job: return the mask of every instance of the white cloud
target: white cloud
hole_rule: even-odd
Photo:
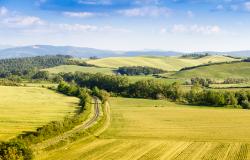
[[[161,34],[163,34],[167,33],[167,28],[161,28],[160,31]]]
[[[99,30],[99,31],[106,32],[115,32],[126,33],[130,33],[131,31],[131,30],[123,28],[117,28],[110,26],[102,26],[104,27],[100,27]]]
[[[8,26],[9,27],[23,27],[27,26],[42,25],[46,23],[38,17],[32,16],[14,16],[16,17],[11,17],[5,18],[2,22],[3,24]]]
[[[172,26],[171,31],[171,32],[176,33],[184,32],[188,32],[188,30],[187,26],[180,24],[176,24]]]
[[[78,0],[79,5],[80,4],[91,5],[111,5],[112,3],[112,1],[110,0]]]
[[[220,4],[216,6],[216,10],[220,11],[224,10],[224,6]]]
[[[160,4],[159,0],[135,0],[134,4],[139,5],[159,5]]]
[[[237,5],[230,5],[230,9],[233,11],[235,11],[239,10],[239,6]]]
[[[65,30],[68,31],[76,31],[80,32],[78,31],[82,32],[93,31],[97,31],[98,29],[98,27],[93,25],[76,24],[59,24],[59,29]]]
[[[119,32],[126,33],[131,32],[130,30],[122,28],[117,28],[110,26],[100,26],[84,24],[59,24],[57,25],[53,25],[54,29],[57,30],[59,28],[61,30],[72,32]]]
[[[70,17],[71,17],[86,18],[95,16],[95,14],[90,12],[63,12],[64,15]]]
[[[168,33],[166,32],[175,33],[180,33],[193,34],[197,34],[208,35],[217,34],[221,32],[222,31],[220,27],[216,25],[186,25],[180,24],[176,24],[168,28],[162,28],[160,29],[160,33]]]
[[[245,2],[244,5],[245,10],[250,11],[250,2]]]
[[[149,16],[153,17],[164,16],[169,16],[171,12],[170,9],[169,9],[165,7],[159,7],[153,6],[155,7],[147,7],[135,8],[122,10],[118,11],[118,13],[124,15],[124,16],[133,17],[140,17]]]
[[[4,7],[0,7],[0,16],[3,16],[7,14],[8,13],[8,9],[7,8],[3,6]]]
[[[34,4],[37,6],[43,5],[42,4],[47,2],[47,0],[36,0]]]
[[[195,16],[193,12],[189,10],[188,12],[187,10],[187,14],[189,18],[193,18]]]

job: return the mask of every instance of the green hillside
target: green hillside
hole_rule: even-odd
[[[172,57],[158,57],[154,56],[146,57],[113,57],[100,59],[92,60],[88,60],[87,63],[90,64],[102,67],[113,68],[117,68],[123,66],[143,66],[154,67],[169,71],[177,71],[181,69],[181,68],[195,66],[203,64],[219,62],[224,62],[235,61],[236,59],[228,57],[215,55],[217,56],[209,56],[197,59],[190,58]]]
[[[56,74],[62,72],[67,73],[71,72],[73,73],[77,71],[88,73],[99,73],[110,74],[114,74],[113,70],[111,68],[107,68],[91,67],[84,66],[70,65],[60,65],[62,66],[51,67],[53,68],[43,69],[50,72],[51,73]]]
[[[188,70],[186,70],[180,71],[175,73],[172,77],[177,78],[182,78],[189,79],[193,77],[200,77],[216,79],[236,78],[250,78],[250,63],[246,62],[238,62],[240,63],[223,64],[213,65],[200,67]]]

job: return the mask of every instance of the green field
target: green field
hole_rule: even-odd
[[[100,73],[110,75],[114,75],[114,69],[109,68],[95,67],[75,66],[77,65],[62,65],[56,67],[44,69],[42,69],[48,71],[52,74],[55,74],[64,72],[65,73],[69,73],[69,72],[73,73],[77,71],[85,73],[93,73],[91,74]],[[144,80],[155,79],[155,80],[170,84],[171,83],[178,81],[179,82],[184,82],[183,80],[169,79],[160,78],[156,78],[151,75],[147,75],[149,76],[126,76],[132,83],[136,82],[140,80]],[[167,76],[171,73],[167,73],[162,75],[166,76],[167,74]],[[42,86],[42,84],[38,84],[36,85]]]
[[[229,88],[242,89],[240,88],[250,89],[250,83],[248,82],[244,83],[234,84],[210,84],[209,86],[210,88],[221,89]]]
[[[250,63],[246,62],[240,62],[238,63],[226,64],[222,64],[207,66],[197,68],[189,70],[180,71],[173,75],[172,77],[177,78],[182,78],[189,79],[195,77],[199,77],[217,79],[236,78],[250,78]]]
[[[119,159],[123,160],[138,159],[183,159],[187,160],[191,159],[195,160],[202,159],[212,160],[215,159],[219,160],[224,159],[235,160],[250,159],[250,126],[248,122],[250,121],[250,111],[246,110],[202,107],[180,105],[166,101],[160,100],[126,99],[128,98],[111,98],[111,125],[102,135],[96,138],[84,139],[80,140],[56,150],[45,152],[37,156],[37,159],[49,159],[68,160],[72,159],[83,160],[89,159],[94,160],[103,159],[101,160]]]
[[[171,84],[175,82],[184,83],[185,81],[181,79],[177,79],[165,78],[157,78],[151,75],[147,75],[149,76],[126,76],[129,80],[132,84],[133,83],[141,80],[153,80],[163,83],[167,84]]]
[[[231,58],[222,56],[216,56],[209,56],[198,59],[185,58],[175,57],[156,57],[158,56],[152,57],[154,56],[146,57],[113,57],[100,59],[94,60],[88,60],[87,63],[102,67],[113,68],[117,68],[123,66],[146,66],[159,68],[168,71],[177,71],[181,69],[181,68],[193,66],[210,63],[219,62],[231,61],[235,61],[236,59]]]
[[[81,72],[90,73],[99,73],[110,74],[114,74],[113,69],[107,68],[91,67],[82,66],[72,65],[60,65],[62,66],[57,66],[52,68],[44,69],[44,70],[48,71],[53,74],[61,73],[62,72],[67,73],[71,72],[73,73],[77,71]]]
[[[67,115],[71,115],[77,111],[78,107],[78,98],[70,97],[55,93],[55,92],[44,88],[34,87],[10,87],[0,86],[0,112],[0,140],[7,140],[19,134],[23,131],[32,131],[41,126],[51,121],[56,120],[60,120]]]

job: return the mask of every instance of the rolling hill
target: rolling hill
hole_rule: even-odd
[[[64,46],[41,45],[40,45],[34,45],[30,46],[10,47],[3,46],[2,49],[0,45],[0,59],[7,58],[29,57],[37,56],[52,55],[59,55],[57,54],[64,55],[70,55],[74,57],[76,57],[87,58],[92,56],[96,56],[100,58],[108,57],[127,56],[139,56],[144,55],[144,56],[148,55],[163,56],[172,56],[181,55],[181,53],[180,52],[168,51],[145,50],[139,51],[119,51],[105,50],[90,48],[84,47]]]
[[[64,55],[70,55],[74,57],[88,57],[92,56],[105,57],[113,56],[119,54],[119,52],[110,51],[94,49],[90,48],[77,47],[69,46],[61,46],[41,45],[34,45],[32,46],[28,46],[9,48],[0,50],[0,58],[8,58],[27,57],[39,56],[50,55],[59,55],[57,54]]]
[[[92,60],[87,61],[88,64],[90,64],[101,67],[113,68],[117,68],[123,66],[146,66],[158,68],[168,71],[177,71],[185,67],[197,66],[198,65],[210,63],[221,62],[225,62],[236,61],[237,59],[232,58],[228,57],[215,55],[216,56],[209,56],[197,59],[188,58],[174,57],[162,57],[154,56],[134,57],[113,57],[100,59]]]
[[[76,57],[87,58],[92,56],[96,56],[100,58],[111,57],[124,57],[145,56],[178,56],[184,54],[189,54],[189,53],[179,52],[173,51],[153,50],[149,50],[127,51],[120,51],[106,50],[90,48],[85,47],[65,46],[42,45],[41,45],[19,46],[15,47],[8,45],[0,45],[0,59],[7,58],[28,57],[38,56],[49,55],[55,55],[59,54],[64,55],[70,55],[74,57]],[[211,51],[195,52],[201,54],[208,53],[212,55],[228,55],[242,57],[246,57],[250,55],[250,51],[246,50],[247,51],[243,51],[221,52]],[[189,52],[192,53],[194,52]]]
[[[90,73],[99,73],[110,74],[108,75],[114,74],[113,70],[111,68],[107,68],[91,67],[84,66],[70,65],[62,65],[60,66],[53,67],[51,68],[44,69],[42,70],[48,71],[53,74],[61,73],[62,72],[67,73],[71,72],[73,73],[79,71],[79,72]]]
[[[248,62],[238,62],[240,63],[219,64],[207,66],[200,67],[188,70],[186,70],[180,71],[176,73],[171,77],[178,78],[182,78],[189,79],[195,77],[199,77],[217,79],[236,78],[250,78],[250,63]]]

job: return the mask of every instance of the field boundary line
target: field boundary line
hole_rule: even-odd
[[[91,112],[87,119],[82,123],[81,124],[74,127],[73,129],[66,132],[62,134],[44,141],[43,141],[40,143],[34,145],[31,147],[38,151],[43,149],[48,148],[48,147],[58,143],[59,142],[68,138],[73,134],[76,133],[83,131],[86,129],[87,129],[93,125],[96,121],[100,115],[100,109],[98,99],[95,97],[93,97],[94,103],[92,103]]]

